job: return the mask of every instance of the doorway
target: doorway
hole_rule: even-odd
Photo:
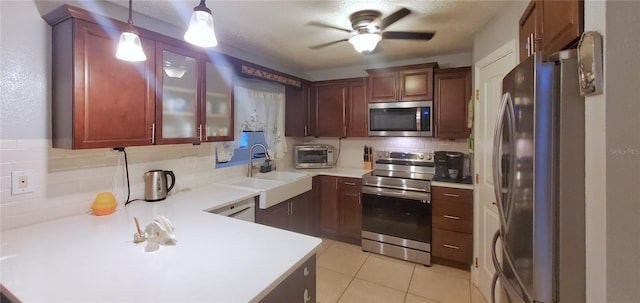
[[[499,223],[494,191],[492,163],[492,151],[493,134],[496,122],[497,113],[502,94],[502,79],[511,69],[517,65],[516,40],[512,40],[487,56],[476,62],[474,68],[474,74],[476,91],[474,103],[474,166],[475,170],[474,207],[474,265],[472,269],[472,281],[489,302],[491,298],[491,281],[495,271],[491,260],[492,239],[495,232],[499,227]]]

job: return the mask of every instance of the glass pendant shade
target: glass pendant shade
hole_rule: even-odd
[[[199,10],[197,6],[192,15],[189,27],[184,36],[184,39],[188,42],[197,46],[204,47],[213,47],[217,45],[217,41],[214,30],[213,17],[210,12]]]
[[[370,52],[374,50],[377,44],[382,38],[380,34],[374,33],[361,33],[363,34],[358,34],[352,37],[348,40],[358,52]]]
[[[122,32],[118,46],[116,54],[116,58],[127,61],[146,61],[146,56],[143,51],[140,39],[138,35],[132,32]]]

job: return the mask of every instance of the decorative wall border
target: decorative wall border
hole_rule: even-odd
[[[242,65],[241,69],[241,73],[261,78],[297,87],[301,87],[301,81],[282,76],[271,73],[253,68],[245,65]]]

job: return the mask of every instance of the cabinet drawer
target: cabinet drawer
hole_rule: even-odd
[[[362,180],[357,178],[352,178],[340,177],[339,180],[338,191],[341,192],[348,193],[352,195],[357,194],[359,197],[359,195],[361,191],[362,184]]]
[[[441,200],[436,200],[434,199],[432,203],[432,221],[433,227],[453,231],[468,233],[472,233],[473,229],[473,207],[472,203]]]
[[[432,195],[432,200],[443,201],[451,201],[473,203],[473,190],[453,188],[444,187],[436,186],[431,187]]]
[[[471,264],[472,260],[473,240],[472,234],[462,233],[433,228],[433,234],[432,253],[434,257],[442,258],[467,264]]]

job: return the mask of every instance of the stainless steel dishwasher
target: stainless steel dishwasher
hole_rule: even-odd
[[[253,198],[243,200],[223,207],[210,210],[208,212],[225,216],[246,221],[251,222],[255,222],[255,199]]]

